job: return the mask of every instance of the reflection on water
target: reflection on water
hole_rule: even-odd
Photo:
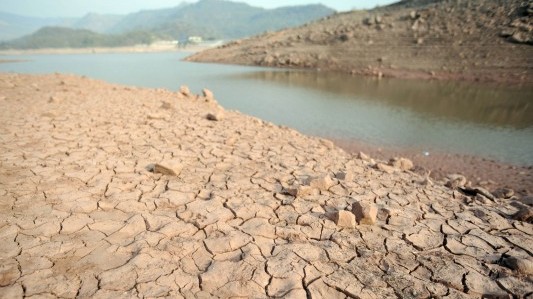
[[[533,126],[533,88],[507,88],[503,87],[474,85],[461,82],[426,81],[389,79],[379,80],[373,78],[354,76],[336,73],[295,71],[261,71],[250,73],[240,74],[235,77],[246,79],[252,79],[262,81],[270,81],[289,86],[308,88],[350,97],[354,100],[365,101],[370,101],[375,104],[390,105],[409,110],[430,117],[446,121],[478,123],[485,126],[506,127],[521,129]]]
[[[182,85],[188,85],[195,93],[206,87],[213,91],[218,101],[228,109],[234,109],[279,124],[295,128],[307,134],[346,140],[356,140],[375,145],[407,148],[423,151],[440,151],[489,157],[509,162],[533,165],[533,88],[509,88],[458,83],[386,79],[379,80],[332,73],[278,70],[250,67],[192,63],[181,61],[188,54],[180,53],[89,54],[13,56],[1,59],[24,59],[28,62],[0,63],[0,71],[11,71],[23,73],[51,73],[56,72],[76,74],[122,84],[177,90]]]
[[[512,163],[533,165],[533,89],[521,87],[507,87],[451,82],[436,82],[358,77],[341,74],[303,71],[258,71],[229,75],[233,81],[248,80],[249,89],[260,86],[255,94],[268,93],[268,98],[263,102],[254,101],[254,109],[245,112],[297,128],[307,133],[338,139],[352,139],[380,146],[390,146],[422,151],[439,151],[482,156]]]

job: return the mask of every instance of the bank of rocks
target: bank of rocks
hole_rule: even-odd
[[[281,67],[308,68],[374,76],[379,78],[388,76],[393,77],[436,79],[452,79],[507,82],[533,84],[531,73],[532,63],[530,58],[532,34],[531,1],[514,0],[510,1],[496,0],[452,1],[406,1],[368,11],[355,11],[333,15],[322,20],[296,28],[261,35],[197,53],[188,58],[189,61],[200,61]]]

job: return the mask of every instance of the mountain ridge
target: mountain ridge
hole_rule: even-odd
[[[155,35],[172,39],[182,39],[192,34],[225,39],[241,38],[267,31],[300,25],[313,20],[335,13],[333,9],[317,4],[267,9],[252,6],[245,3],[222,0],[202,0],[194,3],[185,2],[175,7],[151,10],[143,10],[125,15],[118,15],[89,13],[78,19],[66,18],[43,19],[13,15],[11,19],[0,14],[0,37],[0,41],[19,38],[34,32],[43,27],[64,27],[74,29],[87,29],[102,34],[124,34],[130,32],[144,31],[151,32]],[[30,25],[25,27],[20,25],[24,21]],[[184,32],[171,33],[174,30],[183,30]],[[258,20],[258,24],[254,24],[253,20]],[[20,21],[9,21],[17,19]]]
[[[97,33],[86,29],[59,27],[48,26],[42,28],[35,32],[27,36],[8,42],[0,43],[0,49],[20,49],[24,50],[29,49],[56,48],[77,48],[100,47],[110,47],[133,46],[139,44],[149,44],[156,40],[154,35],[148,32],[141,31],[137,31],[114,35]]]

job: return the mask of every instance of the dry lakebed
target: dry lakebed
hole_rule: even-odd
[[[196,96],[183,86],[179,92],[114,85],[78,76],[0,74],[0,298],[149,298],[153,297],[194,298],[524,298],[533,295],[533,254],[532,197],[514,195],[512,189],[493,192],[466,184],[465,177],[451,177],[446,186],[411,171],[412,163],[404,158],[381,162],[361,154],[348,154],[329,141],[308,136],[219,106],[211,91]]]

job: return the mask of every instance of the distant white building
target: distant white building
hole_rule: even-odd
[[[198,36],[192,36],[188,37],[188,39],[189,44],[190,43],[197,44],[204,42],[203,41],[202,37]]]
[[[160,40],[155,42],[151,44],[154,46],[160,46],[164,47],[165,46],[177,46],[179,42],[176,40]]]

